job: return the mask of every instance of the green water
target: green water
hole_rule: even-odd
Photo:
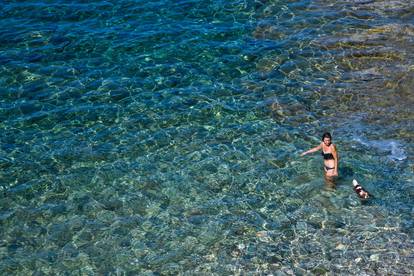
[[[0,7],[0,229],[0,275],[376,275],[412,275],[414,270],[413,195],[413,118],[414,37],[413,4],[408,1],[159,1],[150,2],[126,0],[101,2],[67,1],[9,1]],[[301,152],[317,145],[324,131],[331,131],[340,156],[340,175],[333,190],[324,184],[321,155],[298,156]],[[363,204],[352,190],[351,181],[355,178],[375,197]]]

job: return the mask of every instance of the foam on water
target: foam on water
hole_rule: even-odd
[[[381,153],[386,153],[388,158],[395,161],[401,161],[407,159],[407,156],[403,146],[399,141],[395,140],[370,140],[364,139],[360,137],[355,137],[354,140],[365,146],[370,147],[368,148],[374,149]]]

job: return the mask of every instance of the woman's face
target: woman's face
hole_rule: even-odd
[[[326,137],[323,139],[324,144],[327,146],[329,146],[331,143],[331,139]]]

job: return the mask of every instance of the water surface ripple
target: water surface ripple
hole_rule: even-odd
[[[329,0],[211,1],[200,0],[158,1],[123,0],[119,1],[27,1],[5,1],[0,8],[0,228],[0,274],[5,275],[241,275],[307,275],[409,275],[414,273],[413,164],[414,8],[412,1]],[[320,155],[298,158],[298,153],[318,143],[321,132],[332,131],[341,159],[340,177],[334,190],[327,189],[323,182]],[[356,177],[376,198],[363,205],[352,191],[351,180]]]

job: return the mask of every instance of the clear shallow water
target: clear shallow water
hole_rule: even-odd
[[[2,194],[0,200],[0,274],[128,274],[135,275],[214,274],[218,275],[279,273],[284,274],[412,274],[414,253],[413,230],[413,58],[414,28],[413,5],[406,1],[179,1],[53,2],[26,1],[4,3],[0,9],[0,126],[1,130],[0,175]],[[335,190],[325,189],[322,176],[320,155],[298,158],[299,152],[317,144],[321,133],[326,130],[332,131],[341,156],[341,174]],[[350,181],[356,177],[376,198],[362,205],[352,190]]]

